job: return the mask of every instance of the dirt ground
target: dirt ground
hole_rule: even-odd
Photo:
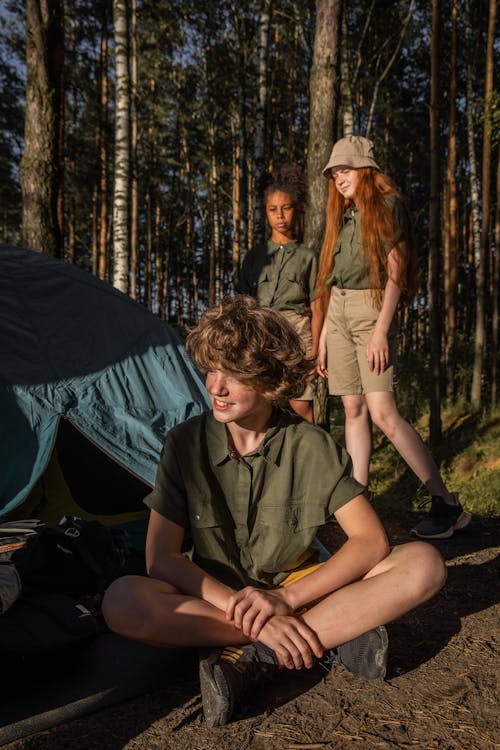
[[[475,519],[470,527],[447,541],[434,542],[446,559],[450,573],[445,588],[437,597],[388,627],[390,650],[387,680],[383,683],[366,683],[339,667],[328,673],[318,667],[306,673],[281,673],[275,681],[251,696],[229,726],[208,730],[203,719],[195,662],[184,663],[164,689],[4,746],[4,750],[63,750],[255,750],[364,749],[431,748],[442,750],[493,750],[500,737],[498,702],[498,636],[499,632],[497,523],[491,519]],[[415,518],[410,514],[393,519],[381,514],[393,544],[405,542]],[[333,549],[340,540],[338,526],[328,525],[320,538]]]

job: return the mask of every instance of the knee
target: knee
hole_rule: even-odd
[[[370,416],[374,425],[384,433],[391,442],[396,434],[399,420],[402,419],[397,411],[392,410],[387,412],[376,409],[370,409]]]
[[[424,542],[414,542],[410,544],[411,572],[410,579],[415,590],[416,598],[421,602],[425,601],[438,593],[440,589],[444,586],[447,576],[447,570],[443,558],[437,549],[431,545]]]
[[[344,409],[345,417],[348,422],[362,419],[365,420],[368,415],[368,410],[366,404],[364,400],[357,403],[351,404],[348,405],[344,404]]]
[[[130,637],[137,637],[141,622],[146,622],[147,618],[144,600],[141,594],[141,576],[124,576],[111,583],[104,595],[101,608],[103,616],[108,627],[118,634]]]

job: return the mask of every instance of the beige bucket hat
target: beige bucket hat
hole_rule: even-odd
[[[331,177],[330,170],[335,167],[348,167],[357,169],[364,167],[371,167],[380,171],[380,168],[373,157],[373,144],[371,140],[361,136],[350,135],[339,140],[334,145],[328,162],[323,171],[323,175],[328,178]]]

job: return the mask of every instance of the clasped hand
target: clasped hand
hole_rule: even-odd
[[[323,648],[316,633],[297,615],[293,614],[293,609],[286,601],[283,590],[264,590],[247,587],[231,596],[226,609],[226,618],[234,621],[235,626],[252,640],[258,640],[273,650],[277,656],[279,665],[291,669],[311,668],[315,660],[323,655]]]
[[[289,615],[293,613],[293,609],[286,601],[280,590],[264,590],[248,586],[232,595],[229,599],[226,611],[226,619],[234,621],[235,626],[243,631],[244,635],[253,640],[257,639],[260,631],[266,622],[274,615]]]

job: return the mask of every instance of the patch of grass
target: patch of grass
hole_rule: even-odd
[[[500,412],[487,413],[483,417],[471,415],[464,410],[455,407],[442,412],[443,442],[433,454],[447,486],[453,491],[459,491],[462,504],[475,515],[488,516],[500,516]],[[415,476],[389,441],[379,431],[374,430],[374,448],[372,457],[370,488],[375,495],[377,504],[387,510],[416,509],[428,496],[426,489]],[[339,442],[343,442],[343,416],[341,407],[332,402],[331,417],[331,433]],[[428,438],[428,415],[423,415],[413,424],[424,440]]]

